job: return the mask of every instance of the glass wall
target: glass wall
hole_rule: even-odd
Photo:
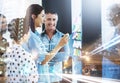
[[[82,10],[81,5],[81,0],[71,0],[72,8],[71,6],[72,10],[72,39],[71,37],[72,40],[71,41],[73,42],[71,52],[73,51],[72,56],[73,56],[72,67],[72,73],[75,74],[82,74],[82,65],[81,61],[78,61],[78,59],[81,55],[82,41],[82,20],[81,22],[82,17],[81,8]],[[75,83],[76,82],[73,78],[73,82]]]
[[[120,79],[120,61],[119,63],[120,59],[119,60],[120,56],[120,51],[119,53],[120,47],[119,48],[120,42],[120,28],[119,30],[120,26],[119,27],[120,23],[120,0],[102,0],[102,18],[101,16],[102,20],[102,48],[103,46],[102,51],[103,49],[102,54],[103,57],[102,62],[102,77],[104,78],[119,79]]]

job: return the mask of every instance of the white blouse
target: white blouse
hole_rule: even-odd
[[[6,83],[38,83],[38,75],[37,68],[35,64],[35,62],[32,58],[30,54],[23,49],[20,45],[14,44],[16,45],[13,45],[10,51],[11,52],[7,52],[3,54],[3,58],[6,58],[3,60],[8,60],[6,64],[6,70],[5,75],[7,78]]]

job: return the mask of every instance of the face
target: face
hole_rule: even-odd
[[[114,17],[108,18],[109,23],[113,26],[118,26],[116,25],[120,24],[120,15],[115,15]]]
[[[0,17],[0,31],[4,33],[5,31],[6,33],[7,27],[7,23],[6,18],[4,18]]]
[[[39,15],[38,13],[38,15],[35,19],[35,27],[41,27],[44,21],[45,13],[43,9]]]
[[[57,14],[53,14],[49,13],[47,15],[46,13],[45,20],[45,29],[49,31],[51,30],[55,30],[56,28],[57,23],[58,19],[58,18]]]
[[[11,21],[8,25],[8,30],[10,33],[10,38],[14,38],[13,34],[14,34],[13,28],[14,30],[16,25],[15,21]]]

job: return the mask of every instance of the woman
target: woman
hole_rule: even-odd
[[[63,46],[68,42],[69,36],[66,34],[63,36],[57,46],[49,53],[46,52],[45,44],[44,46],[41,40],[40,41],[39,35],[36,29],[36,28],[41,27],[42,27],[42,26],[44,19],[45,13],[44,15],[44,10],[40,5],[36,4],[33,4],[29,6],[26,13],[25,20],[25,21],[27,25],[24,27],[30,27],[31,29],[30,37],[28,43],[23,45],[25,49],[32,53],[34,56],[34,58],[36,61],[37,66],[39,74],[41,75],[42,74],[41,72],[45,73],[43,72],[46,72],[47,74],[48,70],[47,68],[48,68],[46,63],[50,61]],[[46,78],[43,76],[40,77],[40,82],[42,78],[44,79],[44,83],[45,83],[45,80],[48,83],[48,78],[49,76],[46,77]]]
[[[28,41],[30,32],[29,33],[29,28],[25,28],[23,27],[23,23],[24,19],[21,18],[17,19],[19,18],[12,20],[9,25],[8,28],[9,32],[10,30],[10,35],[13,40],[13,44],[11,48],[10,46],[10,50],[5,52],[2,56],[4,59],[5,57],[5,62],[7,62],[6,65],[7,63],[6,68],[6,74],[5,74],[7,78],[6,82],[9,83],[38,83],[38,75],[37,68],[33,59],[32,58],[31,54],[30,54],[23,49],[22,46],[23,43]]]
[[[105,78],[120,79],[120,41],[119,43],[117,39],[115,42],[115,40],[110,44],[108,45],[109,48],[107,49],[102,61],[102,77]],[[120,35],[120,4],[112,4],[114,5],[110,6],[108,15],[108,19],[112,27],[115,27],[115,32],[113,38],[110,40],[112,40],[119,37]],[[112,45],[112,47],[109,47],[110,46]],[[117,45],[114,45],[115,44]]]
[[[2,14],[0,14],[0,55],[2,55],[6,50],[9,45],[6,38],[3,37],[3,36],[7,29],[6,30],[7,24],[6,16],[5,16]]]
[[[41,52],[45,52],[45,50],[44,46],[41,41],[37,35],[38,35],[38,33],[36,29],[39,28],[41,28],[43,23],[44,17],[44,11],[43,7],[39,6],[41,5],[35,4],[30,5],[27,9],[25,19],[24,23],[25,22],[26,23],[25,27],[28,28],[30,27],[31,31],[30,32],[30,36],[29,41],[25,44],[23,46],[25,49],[35,55],[37,54],[35,53],[39,53],[36,55],[41,55],[41,56],[40,57],[40,61],[41,61],[46,57],[42,56],[41,54],[44,54]]]

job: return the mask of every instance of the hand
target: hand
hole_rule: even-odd
[[[33,60],[37,60],[38,58],[38,56],[37,55],[33,55],[31,56]]]
[[[33,60],[38,60],[36,59],[40,56],[38,56],[38,52],[34,50],[32,50],[32,56],[31,56]]]
[[[60,41],[58,45],[62,47],[66,44],[68,43],[69,39],[69,34],[67,32],[60,40]]]

